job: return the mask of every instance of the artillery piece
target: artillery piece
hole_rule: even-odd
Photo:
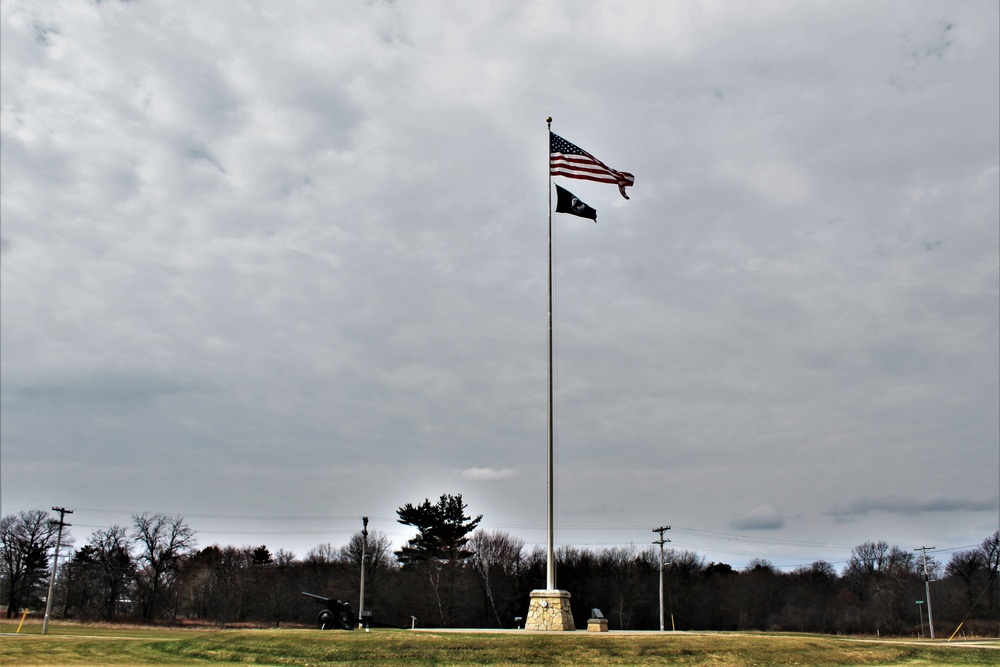
[[[323,630],[335,629],[352,630],[362,626],[366,631],[370,628],[382,628],[405,629],[405,627],[372,620],[371,612],[366,610],[362,612],[360,619],[355,615],[347,601],[327,597],[306,592],[301,593],[326,606],[319,614],[317,620],[319,628]]]
[[[343,600],[326,597],[306,592],[301,593],[312,598],[326,606],[319,614],[317,620],[320,629],[325,630],[333,629],[352,630],[358,626],[358,619],[351,609],[349,603]]]

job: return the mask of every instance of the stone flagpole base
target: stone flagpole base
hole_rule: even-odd
[[[529,608],[525,623],[525,630],[542,631],[575,631],[575,626],[570,605],[570,592],[562,590],[535,590],[530,593]]]

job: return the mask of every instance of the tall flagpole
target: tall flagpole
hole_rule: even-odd
[[[556,590],[554,536],[554,424],[553,359],[553,248],[551,148],[552,144],[551,117],[547,117],[549,140],[549,186],[548,201],[549,205],[548,224],[548,431],[547,464],[547,577],[546,590],[531,590],[528,611],[525,620],[525,629],[535,631],[571,631],[575,629],[569,591]]]
[[[552,189],[553,163],[553,143],[555,135],[551,131],[552,117],[547,117],[549,144],[548,173],[548,392],[547,495],[547,586],[545,590],[532,590],[529,597],[529,606],[525,622],[525,629],[535,631],[570,631],[576,629],[570,602],[570,592],[556,589],[554,534],[554,452],[553,307],[553,254]],[[631,174],[612,170],[585,151],[561,139],[557,146],[561,161],[569,155],[568,164],[586,165],[587,169],[580,171],[556,166],[556,175],[606,182],[617,183],[622,194],[627,199],[623,188],[633,184],[634,178]],[[589,208],[585,206],[574,214],[580,215]]]
[[[551,591],[556,590],[554,555],[554,460],[553,456],[554,442],[553,375],[553,338],[552,235],[552,200],[551,167],[550,164],[548,182],[548,438],[547,461],[547,590]],[[546,118],[550,143],[549,151],[551,154],[551,117]],[[551,155],[547,160],[551,161]]]

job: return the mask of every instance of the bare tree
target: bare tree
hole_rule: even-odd
[[[1000,567],[1000,531],[996,531],[990,536],[985,539],[980,547],[986,563],[986,567],[993,573],[995,577]]]
[[[998,577],[1000,573],[1000,531],[996,531],[984,540],[980,547],[985,563],[986,568],[989,573],[989,585],[988,583],[989,594],[988,611],[989,617],[995,619],[1000,618],[1000,613],[998,597],[995,593]]]
[[[219,623],[246,620],[251,612],[255,599],[254,587],[257,582],[254,570],[265,567],[256,565],[260,548],[212,545],[177,560],[178,568],[171,578],[177,577],[173,593],[180,598],[182,594],[186,608],[200,618],[209,618]]]
[[[294,589],[291,575],[296,561],[294,553],[280,549],[272,556],[268,551],[266,560],[260,557],[263,547],[259,547],[254,553],[254,559],[251,570],[255,579],[259,607],[261,612],[261,619],[267,619],[277,627],[298,598],[298,594]]]
[[[137,592],[141,603],[142,617],[147,620],[153,619],[165,597],[177,572],[180,557],[192,549],[196,543],[194,531],[186,524],[181,516],[170,517],[162,514],[133,515],[133,530],[131,538],[137,548],[136,559],[138,567],[137,572]]]
[[[964,583],[968,606],[971,610],[975,603],[974,581],[978,573],[986,570],[986,556],[980,548],[973,550],[954,552],[945,570],[947,575],[961,579]]]
[[[135,564],[132,557],[127,530],[124,526],[114,525],[109,528],[95,531],[91,536],[90,544],[93,548],[93,558],[98,564],[102,582],[101,593],[101,616],[106,620],[111,620],[116,616],[120,600],[132,584],[135,574]]]
[[[36,588],[44,581],[47,570],[48,550],[54,548],[56,540],[56,528],[47,512],[40,510],[33,510],[4,516],[0,521],[0,574],[7,603],[6,618],[12,618],[31,600]],[[68,534],[64,533],[63,544],[69,542]]]
[[[845,581],[871,615],[869,620],[879,629],[898,632],[909,607],[905,593],[907,586],[921,581],[923,571],[914,554],[895,545],[891,546],[884,541],[862,543],[854,548],[844,572]],[[928,567],[933,570],[938,569],[940,564],[928,558]]]
[[[365,587],[365,601],[364,609],[369,612],[385,606],[384,592],[386,575],[393,569],[392,546],[391,540],[383,533],[374,529],[366,536],[360,531],[353,534],[347,543],[340,548],[337,560],[350,572],[351,592],[351,601],[359,599],[360,592],[361,563],[364,556]]]
[[[648,590],[649,586],[643,586],[643,577],[652,571],[652,563],[656,562],[658,568],[658,552],[655,561],[645,558],[646,554],[639,550],[632,544],[626,547],[614,547],[603,550],[597,559],[597,570],[607,573],[613,592],[609,600],[611,606],[610,610],[620,629],[632,629],[637,604],[641,599],[643,589]]]
[[[329,543],[322,543],[309,550],[301,564],[301,583],[304,591],[308,591],[325,596],[346,598],[351,597],[346,591],[351,590],[353,576],[349,576],[345,571],[345,567],[340,560],[340,551]]]
[[[366,572],[370,574],[391,566],[392,562],[391,542],[385,534],[376,530],[371,530],[366,539],[361,531],[353,534],[347,544],[343,545],[337,554],[336,560],[349,564],[355,567],[360,568],[363,551],[367,560]]]
[[[217,545],[212,545],[191,554],[183,560],[180,570],[180,580],[182,584],[184,603],[189,613],[198,618],[218,620],[223,617],[224,597],[227,592],[222,589],[218,573],[223,559],[222,549]]]
[[[509,596],[512,591],[510,584],[516,584],[522,562],[523,540],[512,536],[506,532],[479,530],[470,539],[469,546],[474,553],[470,560],[480,578],[490,608],[499,628],[503,628],[504,624],[499,609],[505,609],[505,616],[510,603]],[[499,605],[497,599],[501,598]]]
[[[328,542],[317,545],[307,552],[304,561],[306,563],[316,565],[327,565],[335,562],[338,557],[338,551]]]

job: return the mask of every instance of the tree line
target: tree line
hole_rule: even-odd
[[[378,623],[403,627],[517,627],[527,610],[530,591],[544,586],[546,552],[506,532],[479,529],[481,518],[468,516],[461,496],[442,495],[438,501],[404,505],[397,511],[399,523],[415,528],[416,535],[395,553],[387,536],[379,531],[354,533],[344,546],[317,545],[303,557],[264,546],[197,546],[195,533],[180,516],[137,514],[128,523],[94,531],[85,544],[74,550],[72,537],[65,531],[53,599],[53,618],[126,622],[194,622],[221,625],[312,625],[322,608],[302,591],[345,600],[358,612],[363,559],[365,578],[365,608]],[[823,560],[786,572],[759,558],[738,570],[725,563],[708,562],[694,551],[667,549],[664,560],[664,615],[667,630],[759,630],[914,636],[929,632],[923,556],[880,540],[857,545],[841,571]],[[559,587],[570,591],[575,625],[584,628],[593,608],[600,608],[614,629],[656,629],[660,628],[659,549],[633,546],[592,549],[561,547],[556,554]],[[1000,530],[974,548],[953,553],[946,564],[927,556],[935,628],[939,637],[958,629],[977,636],[1000,636]],[[58,531],[49,513],[37,509],[0,518],[0,595],[10,619],[25,609],[42,610]]]

